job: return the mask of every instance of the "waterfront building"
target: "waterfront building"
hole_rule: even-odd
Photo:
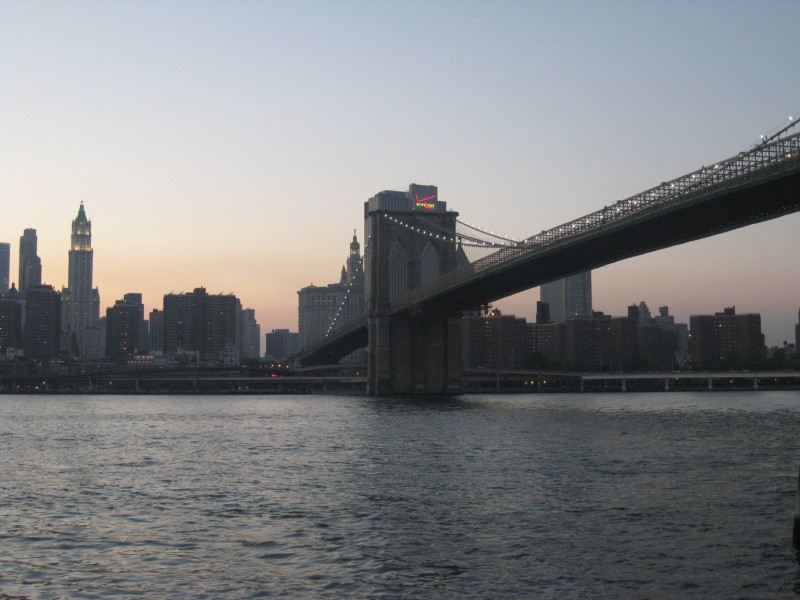
[[[696,370],[708,370],[718,368],[744,368],[764,357],[765,346],[763,334],[761,330],[761,317],[759,313],[743,314],[736,314],[735,307],[730,307],[712,315],[690,315],[690,334],[692,366]]]
[[[304,347],[317,341],[324,337],[333,329],[339,327],[362,314],[365,308],[364,278],[360,244],[354,231],[347,260],[341,271],[339,282],[321,286],[311,285],[299,290],[299,339],[300,347]],[[350,362],[363,362],[364,351],[357,351],[345,359]]]
[[[592,319],[592,298],[591,271],[587,271],[545,284],[540,287],[540,301],[549,305],[549,318],[551,322],[564,323],[573,318]]]
[[[342,285],[337,283],[324,286],[317,286],[312,284],[303,288],[298,292],[299,302],[298,319],[300,346],[305,347],[324,337],[330,330],[336,319],[336,315],[344,300],[345,292]]]
[[[0,355],[5,355],[9,349],[17,349],[21,348],[22,316],[22,308],[20,302],[16,299],[7,294],[6,296],[0,296]]]
[[[127,293],[122,296],[124,301],[141,307],[138,323],[138,345],[137,343],[138,354],[145,354],[151,350],[151,346],[148,322],[144,317],[144,312],[143,295],[140,293]]]
[[[220,363],[224,366],[228,366],[230,367],[239,365],[242,360],[239,353],[239,347],[235,344],[225,344],[219,354]]]
[[[527,367],[531,357],[530,331],[526,326],[526,320],[512,315],[502,315],[499,310],[493,309],[488,315],[462,318],[462,358],[464,368],[473,369],[477,368],[498,369],[518,369]]]
[[[0,296],[4,295],[8,292],[10,283],[10,243],[0,242]]]
[[[172,357],[187,353],[195,353],[201,361],[222,361],[224,352],[226,357],[231,357],[230,350],[225,346],[232,346],[238,350],[237,329],[237,318],[240,304],[238,298],[232,294],[208,294],[205,288],[195,288],[192,293],[168,294],[164,296],[163,311],[163,338],[164,352]]]
[[[795,326],[795,348],[797,353],[800,353],[800,310],[798,310],[798,322]]]
[[[61,330],[61,296],[51,285],[39,285],[29,288],[26,292],[26,315],[23,334],[23,349],[26,357],[36,360],[46,361],[59,357]]]
[[[163,311],[154,308],[149,314],[148,324],[149,328],[150,348],[152,351],[159,352],[164,352],[163,337],[163,332],[164,316]]]
[[[141,299],[141,294],[126,294],[122,300],[117,300],[113,306],[106,309],[106,354],[109,359],[116,361],[125,361],[131,356],[142,353],[141,342],[144,309]]]
[[[565,363],[568,370],[591,370],[595,360],[595,342],[594,329],[595,325],[592,318],[571,318],[566,321],[565,334]]]
[[[70,339],[70,352],[84,359],[97,359],[103,356],[98,324],[100,299],[98,289],[93,286],[93,250],[91,244],[91,224],[86,215],[82,201],[77,216],[72,222],[68,269],[68,287],[62,289],[62,303],[63,307],[62,324]]]
[[[260,358],[260,337],[261,339],[260,326],[256,320],[254,309],[247,308],[242,310],[240,307],[239,329],[238,333],[239,343],[239,356],[242,361],[250,359],[256,359]]]
[[[676,331],[652,325],[638,325],[637,330],[637,350],[641,362],[639,366],[650,371],[663,372],[670,372],[675,368],[677,349],[678,345]]]
[[[287,329],[273,329],[272,332],[266,334],[265,339],[265,357],[276,362],[282,362],[287,358],[296,354],[299,349],[299,334],[296,332],[292,332]]]
[[[23,234],[20,239],[19,252],[19,266],[18,291],[23,294],[31,287],[38,286],[42,284],[42,271],[41,260],[38,256],[37,251],[38,244],[36,230],[31,228],[24,230]]]
[[[669,314],[669,309],[666,305],[659,308],[659,314],[653,318],[653,322],[656,327],[663,330],[674,332],[676,345],[675,356],[675,362],[679,368],[683,368],[686,361],[690,359],[689,352],[689,343],[688,325],[684,323],[675,323],[674,316]]]
[[[546,367],[560,370],[564,369],[565,356],[564,351],[566,325],[562,323],[537,322],[525,324],[529,332],[527,338],[529,345],[529,352],[531,356],[531,367],[540,368]]]
[[[632,370],[640,366],[637,362],[640,355],[640,348],[639,341],[643,337],[642,332],[648,331],[651,327],[639,325],[640,313],[638,319],[629,317],[612,317],[609,321],[609,327],[608,360],[594,366],[603,370],[616,371]]]

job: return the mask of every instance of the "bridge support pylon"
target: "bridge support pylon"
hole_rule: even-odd
[[[462,392],[461,330],[460,319],[441,314],[437,315],[417,315],[403,314],[390,317],[371,317],[368,322],[369,347],[368,352],[368,394],[373,395],[400,394],[457,394]]]
[[[369,241],[365,257],[365,290],[368,315],[367,390],[370,395],[401,394],[456,394],[461,392],[461,338],[460,313],[445,305],[415,304],[406,302],[409,293],[432,282],[457,267],[459,256],[456,235],[456,212],[447,211],[445,202],[439,201],[437,187],[412,184],[407,192],[383,191],[365,203],[365,227]]]

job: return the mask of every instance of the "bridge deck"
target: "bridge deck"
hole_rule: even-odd
[[[782,216],[800,210],[800,134],[775,140],[671,181],[534,236],[453,271],[391,302],[390,314],[443,307],[452,312],[475,308],[541,284],[632,257]],[[301,350],[299,357],[304,364],[327,363],[367,344],[366,314],[336,329],[325,339]]]

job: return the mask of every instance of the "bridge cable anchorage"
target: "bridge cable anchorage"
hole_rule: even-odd
[[[335,327],[344,309],[350,298],[350,293],[360,274],[363,279],[364,268],[362,263],[362,267],[355,273],[346,290],[345,291],[345,296],[340,304],[336,313],[334,316],[332,321],[327,329],[324,337],[327,338],[331,333]],[[364,250],[364,258],[366,256],[371,238],[371,236],[366,239]]]

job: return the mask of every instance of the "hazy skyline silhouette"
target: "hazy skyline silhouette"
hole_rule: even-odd
[[[466,220],[510,236],[524,238],[746,149],[800,108],[800,80],[793,76],[800,54],[795,28],[800,4],[788,2],[692,4],[457,2],[364,3],[288,2],[84,4],[0,2],[0,109],[4,133],[0,148],[0,192],[4,200],[0,240],[11,244],[11,280],[16,281],[19,238],[25,228],[37,229],[43,281],[59,289],[67,283],[70,224],[82,200],[93,226],[94,280],[100,291],[101,313],[127,292],[142,292],[147,311],[162,304],[163,294],[205,287],[212,293],[232,292],[255,311],[263,331],[297,327],[297,290],[338,280],[354,227],[362,239],[363,202],[382,189],[406,189],[411,182],[438,185],[441,199]],[[620,316],[628,304],[668,305],[679,321],[735,305],[738,312],[760,312],[768,346],[792,339],[800,297],[795,265],[800,254],[799,215],[791,216],[598,269],[593,274],[594,309]],[[538,289],[497,303],[503,312],[533,319]]]

